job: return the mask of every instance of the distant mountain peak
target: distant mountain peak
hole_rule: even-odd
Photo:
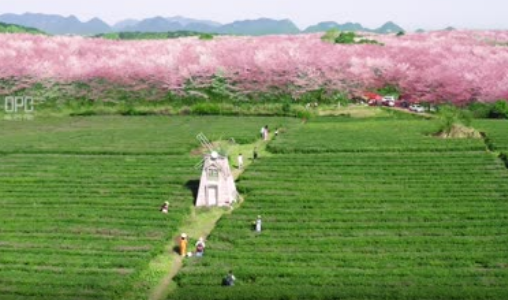
[[[308,33],[317,32],[323,32],[327,31],[331,29],[336,29],[340,31],[373,31],[369,29],[364,27],[359,23],[347,22],[343,24],[339,24],[333,21],[328,21],[326,22],[321,22],[315,25],[311,26],[310,26],[303,31]]]
[[[378,33],[384,33],[382,34],[391,33],[397,33],[401,31],[403,31],[405,30],[393,22],[391,21],[389,21],[374,31]]]
[[[219,33],[229,34],[252,35],[282,34],[296,34],[301,32],[292,21],[288,19],[278,20],[266,18],[259,18],[252,20],[252,19],[236,21],[232,23],[224,25],[219,28]]]

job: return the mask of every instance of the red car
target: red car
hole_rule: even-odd
[[[370,92],[365,92],[367,93],[364,93],[363,97],[367,102],[369,106],[376,106],[381,105],[382,101],[382,96],[378,94]]]

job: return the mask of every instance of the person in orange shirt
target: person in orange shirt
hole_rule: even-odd
[[[180,254],[181,256],[185,256],[187,252],[187,243],[188,243],[187,239],[187,235],[184,233],[182,233],[180,237],[180,248],[179,246]]]

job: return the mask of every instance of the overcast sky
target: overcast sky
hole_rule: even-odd
[[[508,0],[343,0],[180,0],[121,0],[117,1],[99,0],[0,0],[0,13],[22,13],[26,12],[56,14],[67,16],[72,14],[85,21],[93,17],[98,17],[111,24],[124,19],[131,18],[139,19],[161,15],[167,17],[179,15],[192,18],[205,19],[226,23],[236,20],[253,19],[264,17],[279,19],[291,19],[298,27],[303,28],[322,21],[350,22],[358,22],[367,27],[377,28],[387,21],[393,21],[407,30],[424,29],[440,29],[451,26],[461,29],[508,29]]]

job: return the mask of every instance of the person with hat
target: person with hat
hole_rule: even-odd
[[[188,241],[187,240],[187,235],[184,233],[182,233],[180,237],[180,244],[179,246],[180,254],[183,258],[187,253],[187,245]]]
[[[200,237],[198,241],[197,241],[195,245],[196,247],[196,256],[198,257],[202,257],[204,253],[205,245],[205,243],[203,237]]]
[[[161,207],[160,210],[161,212],[167,214],[169,209],[169,202],[167,201],[165,201]]]

